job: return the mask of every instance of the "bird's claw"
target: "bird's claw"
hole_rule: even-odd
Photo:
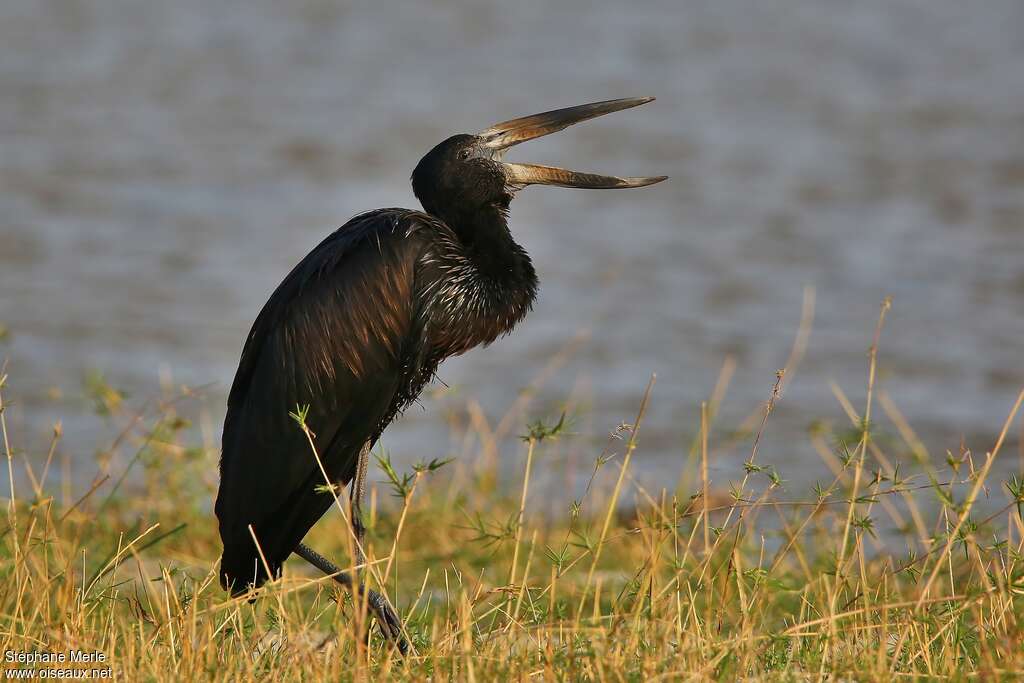
[[[373,612],[383,636],[394,644],[402,655],[408,654],[409,645],[402,631],[402,621],[386,599],[381,594],[367,588],[367,604]]]
[[[409,652],[409,644],[403,633],[402,622],[395,610],[383,595],[364,586],[348,572],[342,571],[335,565],[324,557],[301,542],[293,551],[298,555],[348,589],[352,591],[357,601],[365,597],[367,606],[377,620],[383,636],[394,644],[403,656]]]

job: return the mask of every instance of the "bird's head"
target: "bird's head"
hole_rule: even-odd
[[[453,213],[474,213],[492,207],[505,212],[514,193],[531,184],[541,184],[575,188],[609,189],[641,187],[665,180],[666,176],[646,177],[621,177],[601,175],[548,166],[505,162],[501,159],[507,149],[517,144],[556,132],[576,123],[652,101],[653,97],[610,100],[556,110],[501,122],[477,134],[454,135],[436,146],[419,162],[412,175],[414,193],[429,213],[451,219]]]

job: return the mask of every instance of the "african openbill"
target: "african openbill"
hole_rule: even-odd
[[[476,135],[456,134],[433,148],[417,165],[410,180],[425,211],[391,208],[360,214],[325,239],[292,270],[263,307],[246,340],[229,397],[223,435],[220,486],[215,508],[224,547],[220,583],[237,595],[279,573],[284,561],[293,551],[329,574],[338,570],[300,542],[335,500],[325,489],[324,473],[339,488],[352,483],[353,526],[361,542],[362,528],[359,507],[370,449],[390,422],[417,397],[443,359],[489,343],[508,332],[530,311],[539,284],[528,254],[513,239],[506,220],[514,193],[531,183],[583,188],[632,188],[660,182],[664,177],[618,178],[545,166],[502,162],[502,153],[513,145],[555,132],[575,123],[649,102],[654,98],[630,98],[586,104],[501,122]],[[381,595],[370,594],[369,602],[387,635],[400,640],[400,622]],[[298,405],[309,405],[307,419],[325,472],[320,468],[305,436],[288,414]],[[353,577],[339,572],[339,581],[356,588]]]

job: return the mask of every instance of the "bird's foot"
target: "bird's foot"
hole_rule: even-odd
[[[343,571],[324,557],[304,544],[299,544],[294,551],[298,555],[317,568],[334,579],[338,583],[353,591],[354,597],[358,600],[365,600],[368,609],[376,619],[383,636],[395,645],[399,652],[404,655],[409,652],[409,644],[403,633],[402,621],[385,596],[362,585],[349,572]]]
[[[366,601],[368,609],[372,612],[377,621],[382,634],[386,639],[394,644],[402,655],[408,654],[409,645],[402,632],[402,622],[397,613],[384,596],[374,590],[361,587],[361,590],[366,590]]]

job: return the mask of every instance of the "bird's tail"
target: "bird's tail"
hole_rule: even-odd
[[[315,493],[315,488],[311,482],[294,493],[280,509],[267,514],[263,523],[250,526],[225,514],[230,506],[221,506],[222,497],[218,497],[217,509],[224,549],[221,560],[220,577],[221,586],[236,596],[245,593],[250,587],[257,588],[270,579],[279,577],[283,563],[302,540],[308,530],[332,504],[334,498]]]
[[[258,588],[271,578],[280,576],[281,562],[274,563],[269,557],[262,557],[251,537],[247,542],[226,542],[220,564],[220,585],[234,596],[242,595],[251,588]]]

